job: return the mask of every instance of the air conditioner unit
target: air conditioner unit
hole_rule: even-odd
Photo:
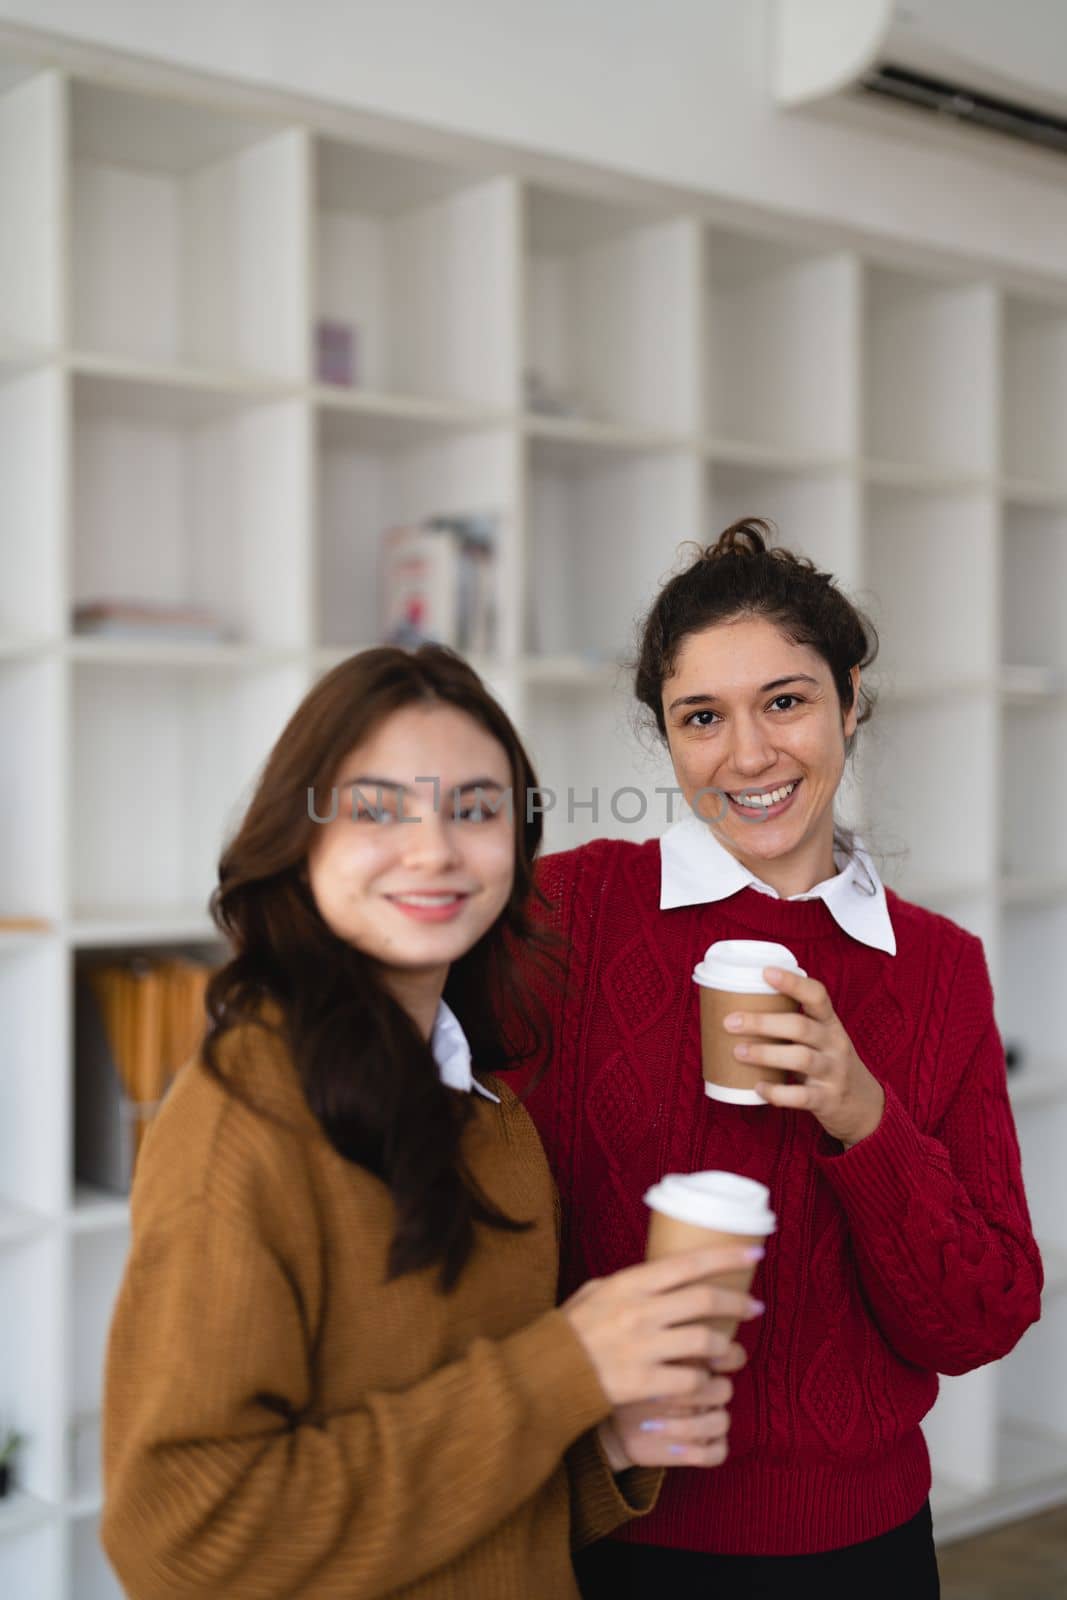
[[[772,69],[774,95],[780,106],[854,110],[859,106],[893,107],[908,114],[927,138],[936,121],[943,130],[977,130],[1023,142],[1033,149],[1067,154],[1067,2],[1061,0],[858,0],[775,0]]]

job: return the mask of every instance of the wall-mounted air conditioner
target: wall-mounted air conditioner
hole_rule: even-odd
[[[1017,141],[1016,148],[1067,153],[1067,0],[880,0],[774,0],[772,78],[774,96],[781,106],[833,109],[895,108],[913,119],[912,131],[977,130]]]

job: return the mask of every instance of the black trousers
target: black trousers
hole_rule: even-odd
[[[794,1556],[749,1556],[709,1554],[605,1539],[583,1550],[575,1557],[575,1568],[583,1600],[662,1600],[671,1595],[680,1600],[798,1600],[809,1595],[825,1600],[940,1600],[940,1586],[932,1529],[929,1500],[912,1520],[876,1538],[825,1552]]]

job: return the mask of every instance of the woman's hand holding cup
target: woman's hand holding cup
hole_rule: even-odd
[[[735,1387],[727,1376],[709,1375],[684,1403],[648,1402],[618,1408],[598,1429],[607,1456],[615,1472],[631,1466],[661,1467],[668,1466],[712,1467],[721,1465],[728,1455],[729,1405]],[[716,1364],[718,1370],[740,1370],[748,1358],[742,1346],[734,1342],[729,1355]]]
[[[691,1409],[702,1391],[706,1396],[710,1362],[730,1363],[737,1355],[730,1335],[712,1324],[712,1318],[731,1324],[758,1316],[764,1308],[745,1292],[705,1281],[717,1275],[751,1269],[754,1257],[751,1247],[716,1245],[645,1262],[584,1284],[561,1308],[593,1363],[607,1398],[617,1408],[654,1400],[662,1404],[673,1400]]]

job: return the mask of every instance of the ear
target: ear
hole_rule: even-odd
[[[861,677],[860,668],[857,664],[850,669],[850,678],[852,685],[853,696],[852,705],[844,718],[843,732],[846,739],[850,738],[855,732],[858,724],[858,699]]]

